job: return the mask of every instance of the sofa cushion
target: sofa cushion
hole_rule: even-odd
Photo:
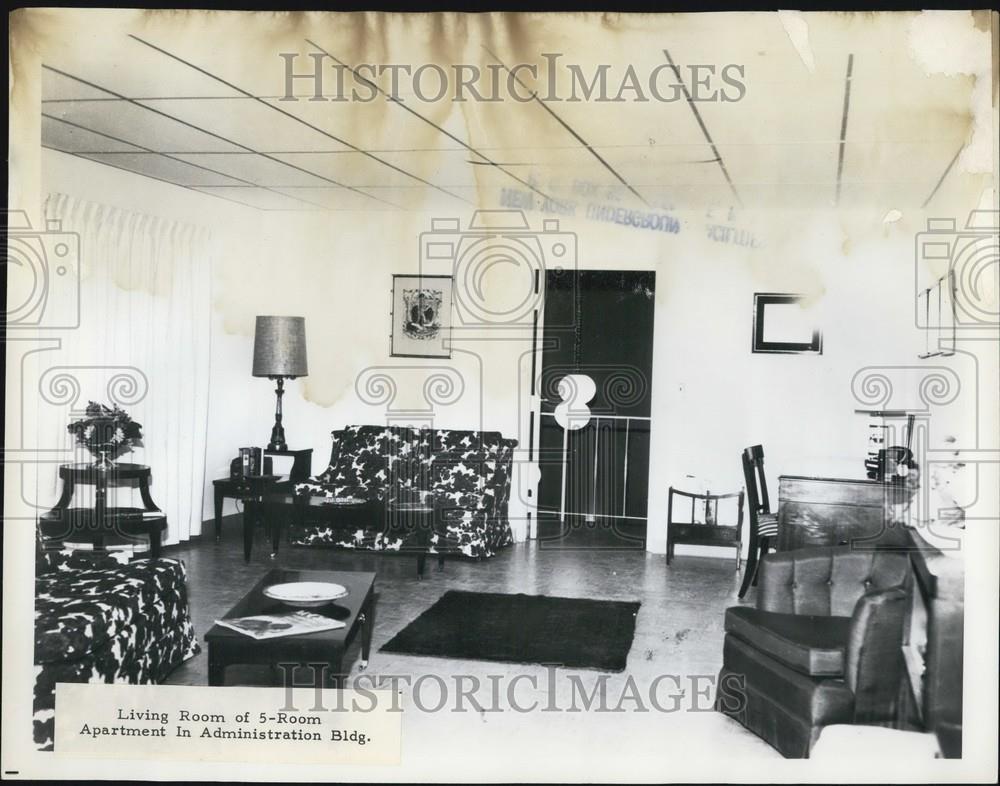
[[[471,450],[461,453],[457,452],[436,454],[432,459],[430,476],[433,490],[449,494],[476,492],[482,489],[487,479],[492,477],[497,467],[497,456],[484,452]]]
[[[411,482],[420,460],[419,434],[415,429],[393,426],[362,425],[358,426],[349,426],[342,431],[337,441],[336,458],[323,476],[326,482],[338,485],[372,488]]]
[[[431,454],[435,455],[445,453],[462,453],[472,451],[478,451],[496,455],[505,440],[500,432],[487,431],[435,429],[422,431],[423,436],[429,437]]]
[[[845,672],[845,650],[851,627],[851,618],[786,614],[763,611],[748,607],[731,607],[726,610],[724,627],[726,632],[734,635],[789,667],[805,675],[816,676],[842,677]]]
[[[336,459],[324,474],[327,483],[338,485],[368,486],[385,483],[388,447],[392,434],[387,426],[349,426],[343,430],[339,440]]]

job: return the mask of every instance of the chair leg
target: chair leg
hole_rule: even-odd
[[[739,573],[741,567],[742,561],[742,541],[736,543],[736,572]]]
[[[765,537],[760,539],[760,556],[765,555],[770,551],[772,537]],[[752,582],[753,586],[757,586],[757,571],[759,567],[759,560],[754,569],[754,573]]]
[[[672,543],[668,533],[666,549],[666,563],[669,567],[671,560],[672,556],[671,552],[672,548]]]
[[[738,595],[741,599],[744,597],[752,582],[755,582],[758,557],[759,542],[757,537],[752,534],[751,537],[743,579]]]

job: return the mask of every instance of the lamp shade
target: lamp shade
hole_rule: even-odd
[[[255,326],[254,354],[252,375],[256,377],[299,377],[308,375],[304,317],[288,316],[257,316]]]

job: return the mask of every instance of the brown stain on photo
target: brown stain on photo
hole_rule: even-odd
[[[308,319],[311,347],[343,347],[347,335],[357,349],[333,351],[301,387],[306,398],[326,407],[352,394],[343,379],[357,367],[383,362],[388,355],[388,300],[392,273],[417,269],[417,240],[432,216],[458,216],[465,228],[473,208],[496,208],[502,187],[524,192],[526,187],[491,166],[464,163],[479,157],[381,96],[370,102],[288,104],[283,107],[350,143],[394,162],[405,158],[401,168],[463,196],[471,205],[438,193],[389,213],[336,213],[302,220],[267,214],[260,222],[270,235],[260,251],[233,252],[218,263],[214,306],[227,333],[251,337],[254,314],[301,307]],[[528,63],[544,70],[543,52],[563,52],[567,62],[659,63],[668,44],[680,64],[707,56],[749,63],[760,49],[780,58],[790,46],[784,34],[773,37],[774,20],[746,19],[762,33],[752,44],[733,31],[709,37],[707,17],[618,14],[385,14],[366,12],[332,15],[316,12],[135,11],[113,16],[117,30],[135,32],[159,43],[187,47],[207,34],[225,44],[199,62],[250,91],[280,94],[284,84],[281,52],[298,52],[302,69],[310,38],[346,63],[437,65],[449,72],[455,63],[470,63],[485,71],[493,51],[505,64]],[[899,139],[918,127],[933,141],[920,152],[927,165],[926,193],[973,129],[972,98],[975,77],[930,75],[899,90],[881,104],[877,74],[865,47],[874,40],[901,47],[911,15],[852,13],[807,15],[819,73],[805,85],[816,107],[832,108],[824,120],[824,146],[809,138],[810,160],[821,159],[831,200],[843,79],[841,54],[859,43],[844,170],[847,183],[869,171],[896,165],[889,152],[865,140]],[[826,291],[827,265],[853,255],[887,230],[878,220],[845,218],[835,236],[811,253],[797,243],[803,227],[793,206],[754,206],[751,189],[748,204],[757,214],[739,219],[765,242],[762,249],[738,248],[704,239],[705,220],[700,210],[671,211],[684,222],[679,235],[657,234],[579,217],[562,221],[580,236],[582,266],[630,264],[684,276],[678,258],[736,267],[747,280],[769,290]],[[621,207],[641,207],[582,147],[571,165],[552,164],[562,150],[581,147],[540,105],[507,101],[501,104],[424,102],[408,96],[407,105],[503,164],[544,192],[565,199],[574,178],[588,178],[626,193]],[[659,211],[688,192],[670,189],[691,176],[690,160],[702,160],[706,146],[686,102],[645,106],[617,103],[579,105],[555,102],[551,107],[586,139],[632,167],[628,177]],[[731,151],[767,142],[764,131],[741,119],[765,113],[775,125],[794,119],[797,108],[767,97],[774,85],[749,68],[747,103],[702,106],[703,118],[719,139],[739,187],[761,172],[778,186],[794,179],[794,173],[751,168],[752,160]],[[52,49],[71,29],[60,14],[34,11],[27,20],[20,11],[12,15],[12,38],[33,50]],[[337,172],[361,187],[384,183],[420,189],[418,182],[358,153],[348,153]],[[349,321],[335,316],[337,296],[368,303],[378,328],[355,338]],[[699,197],[726,207],[733,201],[714,163],[698,170]],[[965,200],[986,182],[955,170],[949,175],[940,195],[941,205]],[[636,153],[636,138],[655,140],[658,149],[689,151],[652,170],[649,149]],[[518,283],[499,275],[490,279],[486,297],[499,303],[516,294]],[[281,277],[312,284],[300,303],[280,303]],[[889,207],[907,208],[892,194],[876,195],[879,219]],[[21,63],[12,63],[12,97],[17,102]],[[390,235],[368,245],[350,240],[357,234]],[[397,158],[376,151],[405,148],[424,152]],[[864,212],[846,196],[839,213]],[[533,227],[549,216],[536,209],[527,216]],[[370,275],[378,281],[358,291],[355,283]],[[660,285],[658,302],[670,296],[670,286]],[[833,216],[833,208],[819,207],[811,214]],[[981,30],[987,17],[978,13],[971,20]],[[652,197],[649,184],[666,186]]]

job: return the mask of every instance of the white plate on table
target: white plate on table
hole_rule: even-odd
[[[324,582],[293,582],[273,585],[264,589],[263,594],[270,599],[276,600],[290,606],[305,608],[319,607],[349,595],[347,588],[339,584]]]

